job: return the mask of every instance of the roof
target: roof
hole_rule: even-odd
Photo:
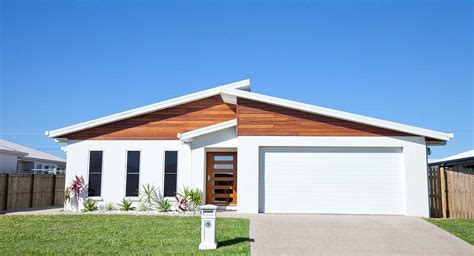
[[[350,121],[406,133],[429,138],[445,142],[453,138],[453,134],[435,131],[393,122],[350,113],[289,100],[273,97],[251,92],[250,87],[250,79],[237,82],[221,86],[161,102],[119,113],[51,131],[46,133],[49,137],[56,138],[75,132],[106,124],[159,110],[179,105],[220,94],[225,103],[236,104],[238,98],[243,98],[275,105],[334,118]],[[208,127],[199,129],[212,129]]]
[[[58,129],[51,131],[46,131],[45,134],[50,137],[55,138],[59,138],[64,135],[83,130],[118,121],[141,115],[187,103],[217,95],[219,95],[222,89],[229,89],[250,90],[250,79],[240,81],[215,87],[210,89],[164,101],[138,108],[103,117],[89,121],[84,122]]]
[[[464,152],[447,157],[442,159],[438,159],[429,161],[429,165],[437,165],[448,164],[456,162],[467,161],[465,160],[470,160],[474,161],[474,150],[470,150],[465,152]]]
[[[4,153],[16,155],[21,156],[25,156],[28,154],[25,152],[19,151],[9,147],[5,146],[0,143],[0,153]],[[0,141],[4,141],[2,140],[0,140]]]
[[[325,116],[373,126],[407,133],[436,139],[444,141],[447,141],[452,138],[454,134],[435,131],[417,127],[407,125],[360,115],[322,107],[283,99],[250,92],[238,90],[224,89],[221,91],[225,94],[234,96],[237,98],[243,98],[275,105]]]
[[[29,160],[48,161],[57,162],[61,162],[65,163],[66,161],[65,159],[60,157],[49,154],[44,152],[11,142],[6,140],[0,139],[0,150],[7,153],[11,153],[19,155],[22,159]]]

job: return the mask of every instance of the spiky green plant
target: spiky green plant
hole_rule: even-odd
[[[145,204],[145,207],[150,208],[150,209],[153,208],[153,204],[157,202],[158,200],[158,198],[155,186],[148,183],[149,184],[142,185],[142,189],[140,192],[140,200],[142,204]]]
[[[66,187],[64,191],[64,201],[65,205],[67,203],[71,200],[71,190],[68,188],[70,187]]]
[[[105,210],[110,211],[116,210],[115,209],[115,205],[111,202],[107,203],[105,206]]]
[[[135,207],[132,206],[132,201],[128,199],[124,198],[123,198],[121,202],[119,203],[118,204],[120,210],[125,211],[130,211],[135,210]]]
[[[84,208],[83,209],[82,211],[85,212],[90,212],[95,211],[99,208],[98,207],[95,201],[90,198],[87,198],[83,203]]]
[[[178,196],[187,200],[189,209],[190,210],[194,211],[198,209],[196,208],[202,204],[202,192],[197,188],[193,189],[187,188],[189,187],[184,187],[181,191],[177,193]]]
[[[160,212],[166,212],[170,211],[172,206],[169,200],[167,199],[162,199],[157,202],[157,207]]]
[[[140,202],[138,206],[138,211],[150,211],[154,209],[148,204],[143,202]]]

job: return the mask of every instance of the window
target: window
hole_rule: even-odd
[[[45,165],[44,169],[47,169],[45,170],[49,169],[49,166],[48,165]]]
[[[214,161],[233,161],[234,159],[233,155],[215,155],[214,157]]]
[[[38,164],[36,169],[42,169],[42,164]]]
[[[164,196],[166,197],[170,197],[175,196],[177,185],[177,166],[178,152],[176,151],[165,151],[165,167],[164,174],[165,172],[164,183]]]
[[[126,189],[126,196],[132,196],[130,197],[138,196],[139,192],[139,181],[140,159],[140,151],[128,151],[127,154],[127,168]]]
[[[214,164],[213,167],[213,169],[232,169],[234,168],[233,164]]]
[[[89,175],[88,192],[88,196],[91,197],[96,196],[100,196],[101,192],[101,178],[102,170],[103,152],[101,151],[90,151],[89,168]]]

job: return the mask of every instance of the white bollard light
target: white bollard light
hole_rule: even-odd
[[[201,242],[199,246],[199,250],[208,250],[217,248],[216,237],[216,214],[217,206],[208,204],[200,207],[201,219]]]

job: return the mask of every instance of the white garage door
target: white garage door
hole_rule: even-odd
[[[405,199],[401,148],[312,148],[264,147],[260,150],[259,201],[260,212],[275,213],[331,213],[354,214],[405,214]]]

